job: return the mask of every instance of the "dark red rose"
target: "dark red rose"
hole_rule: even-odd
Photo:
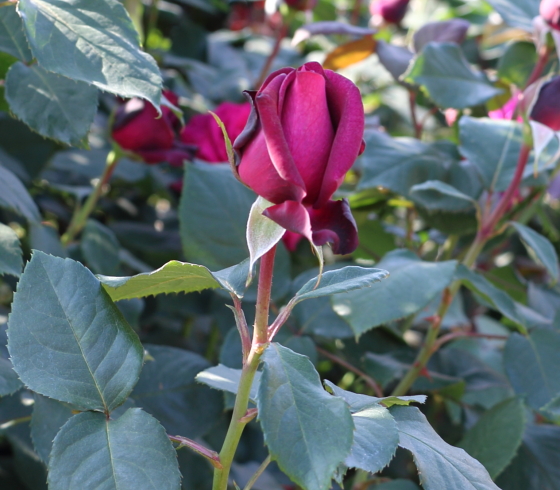
[[[400,24],[406,14],[408,6],[410,0],[372,0],[370,4],[370,12],[372,16],[381,16],[386,23]]]
[[[539,11],[541,16],[549,25],[551,27],[556,30],[560,30],[560,0],[542,0],[540,4]]]
[[[116,112],[112,129],[112,138],[122,148],[138,155],[144,162],[152,164],[166,161],[172,165],[183,166],[183,161],[192,159],[194,147],[184,144],[177,138],[182,124],[177,117],[168,107],[161,106],[162,114],[159,118],[157,111],[153,105],[143,99],[133,98],[121,105]],[[175,105],[179,102],[177,96],[171,91],[162,92],[168,100]]]
[[[258,92],[250,92],[253,108],[246,127],[234,143],[240,179],[258,194],[274,204],[263,213],[286,229],[303,235],[316,245],[332,243],[334,252],[342,254],[351,253],[358,245],[356,225],[346,200],[335,201],[330,200],[358,155],[363,151],[364,111],[359,90],[350,80],[329,70],[324,70],[318,63],[310,62],[297,69],[285,68],[271,74]]]
[[[560,76],[556,76],[547,83],[543,84],[531,109],[530,118],[535,121],[547,126],[555,131],[560,131]]]
[[[207,162],[227,162],[228,159],[224,140],[222,132],[212,115],[208,113],[193,116],[181,132],[181,139],[184,143],[196,145],[198,148],[196,157]],[[233,141],[239,136],[246,124],[251,110],[251,104],[246,102],[239,104],[228,102],[224,102],[217,107],[214,112],[222,121],[227,131],[229,138]]]

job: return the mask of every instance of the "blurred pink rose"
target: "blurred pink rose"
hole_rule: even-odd
[[[519,99],[518,94],[514,94],[509,101],[500,108],[489,112],[488,113],[489,118],[494,119],[502,119],[509,120],[513,119],[514,114],[517,108]],[[522,122],[522,117],[518,116],[517,120]]]
[[[406,14],[410,0],[372,0],[369,7],[371,15],[382,17],[386,23],[400,24]]]
[[[560,30],[560,0],[542,0],[540,4],[539,12],[541,16],[552,28],[556,30]]]
[[[181,133],[181,139],[184,143],[196,145],[198,149],[195,156],[200,159],[210,163],[227,162],[228,160],[225,144],[222,132],[212,115],[208,113],[193,116],[185,126]],[[224,124],[231,141],[234,141],[242,131],[246,124],[251,110],[251,104],[246,102],[238,104],[229,102],[224,102],[217,107],[213,112],[218,115]]]

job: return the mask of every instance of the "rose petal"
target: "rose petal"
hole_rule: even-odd
[[[358,247],[358,236],[356,223],[352,215],[348,201],[345,199],[338,201],[330,201],[323,207],[316,209],[310,209],[309,213],[311,221],[312,234],[315,245],[322,245],[328,242],[332,244],[332,249],[335,254],[340,254],[345,255],[353,252]]]
[[[307,209],[299,202],[289,200],[268,208],[262,213],[266,216],[287,230],[302,235],[311,241],[312,239],[312,235],[310,219]]]
[[[325,70],[327,100],[334,126],[336,131],[322,185],[320,193],[314,207],[319,208],[323,207],[328,201],[342,182],[347,171],[351,168],[362,148],[363,142],[363,135],[365,122],[363,106],[359,90],[351,81],[340,75],[329,70]]]

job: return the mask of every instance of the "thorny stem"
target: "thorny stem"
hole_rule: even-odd
[[[242,370],[231,421],[219,456],[223,468],[214,470],[213,490],[227,490],[229,474],[235,453],[245,426],[252,418],[253,413],[248,414],[248,406],[251,387],[262,355],[268,345],[267,326],[271,292],[275,252],[276,246],[269,251],[261,259],[257,297],[255,324],[251,349]]]
[[[272,64],[274,60],[278,54],[282,40],[286,37],[289,27],[288,22],[284,21],[283,22],[278,29],[276,34],[275,43],[272,50],[267,59],[260,73],[259,77],[255,83],[255,89],[258,90],[266,79],[271,68]]]
[[[105,167],[103,173],[96,183],[92,192],[88,197],[83,206],[77,207],[66,232],[61,236],[61,241],[64,246],[68,245],[84,227],[87,220],[104,191],[105,187],[109,181],[120,158],[119,152],[114,150],[108,153]]]
[[[264,471],[271,461],[271,457],[269,454],[267,457],[259,467],[247,483],[245,487],[244,486],[244,490],[251,490],[251,489],[254,484]]]
[[[365,383],[369,386],[377,397],[382,398],[384,395],[382,390],[378,383],[374,379],[346,361],[324,349],[320,347],[316,346],[316,349],[318,353],[341,366],[354,373],[363,379]]]
[[[521,148],[514,177],[494,210],[486,220],[483,216],[482,222],[475,238],[462,262],[467,267],[472,268],[485,245],[495,232],[495,228],[511,204],[512,199],[521,181],[531,148],[525,142]],[[442,301],[429,329],[423,344],[412,367],[401,380],[393,392],[392,396],[401,396],[406,394],[420,374],[425,368],[430,358],[443,343],[438,341],[439,334],[442,320],[447,312],[455,295],[461,287],[461,281],[455,281],[443,293]]]

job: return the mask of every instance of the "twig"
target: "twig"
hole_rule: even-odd
[[[286,35],[289,27],[287,22],[284,21],[279,28],[276,35],[275,42],[273,49],[266,61],[255,84],[255,89],[258,90],[264,82],[269,72],[273,62],[277,55],[279,51],[281,43],[283,39]]]
[[[469,337],[474,338],[480,338],[500,340],[507,340],[508,336],[499,335],[483,334],[475,332],[452,332],[448,334],[441,336],[434,344],[432,349],[434,353],[441,348],[442,345],[456,339]]]
[[[371,377],[366,374],[362,371],[344,360],[324,349],[320,347],[316,346],[316,350],[322,355],[332,361],[361,377],[368,386],[372,389],[376,397],[382,398],[384,395],[382,390],[378,383]]]
[[[254,484],[264,471],[271,461],[271,457],[269,454],[267,457],[252,476],[244,488],[244,490],[250,490]]]

